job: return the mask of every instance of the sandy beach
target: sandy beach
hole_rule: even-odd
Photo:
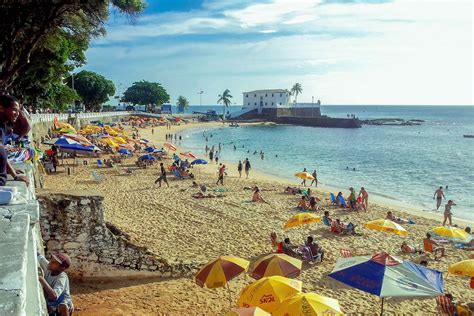
[[[280,239],[288,236],[294,243],[301,244],[309,234],[326,250],[326,259],[321,263],[311,265],[305,264],[299,280],[303,281],[303,291],[312,292],[338,299],[345,314],[357,314],[374,315],[380,310],[380,298],[342,285],[326,276],[333,268],[342,248],[351,250],[354,255],[369,255],[379,251],[386,251],[403,259],[416,260],[415,256],[400,253],[400,245],[404,240],[411,244],[421,244],[426,232],[432,228],[441,225],[442,217],[400,212],[387,205],[370,203],[368,211],[352,212],[329,205],[328,191],[317,189],[312,192],[322,200],[321,205],[330,212],[331,217],[357,224],[358,236],[340,236],[329,233],[327,228],[321,223],[285,231],[281,227],[295,213],[299,196],[284,194],[283,189],[292,183],[252,170],[250,179],[239,178],[235,162],[230,163],[222,197],[210,199],[195,199],[190,196],[199,190],[191,187],[191,180],[179,180],[169,176],[170,187],[159,187],[153,183],[158,176],[158,165],[145,169],[136,169],[131,176],[119,176],[114,169],[98,168],[92,161],[89,165],[75,167],[73,175],[68,176],[64,168],[60,167],[57,174],[46,177],[45,188],[62,191],[75,190],[96,190],[105,196],[106,220],[118,226],[131,236],[132,241],[148,248],[159,256],[171,262],[187,262],[194,261],[203,264],[220,255],[234,255],[253,261],[259,256],[273,252],[269,234],[274,230]],[[76,315],[222,315],[230,309],[227,290],[223,289],[212,290],[198,287],[191,278],[179,278],[101,283],[86,283],[72,282],[73,299],[78,310]],[[436,315],[436,304],[434,298],[405,300],[386,300],[386,315]],[[362,228],[363,224],[371,220],[384,218],[388,210],[393,210],[396,216],[412,219],[416,224],[403,226],[410,232],[408,236],[404,237]],[[186,128],[221,127],[223,123],[192,123],[169,128],[155,127],[153,136],[150,129],[139,129],[140,135],[158,146],[162,146],[166,133],[178,133]],[[474,302],[474,291],[469,289],[469,280],[446,274],[444,276],[446,292],[451,292],[458,301]],[[438,261],[430,260],[429,267],[446,273],[448,265],[468,258],[470,253],[447,245],[447,256]],[[215,188],[217,164],[194,167],[198,183]],[[253,280],[247,275],[241,275],[230,283],[235,307],[239,291]],[[251,202],[252,192],[242,188],[256,185],[263,189],[263,195],[269,204]],[[90,173],[92,169],[104,176],[106,181],[99,183],[92,182]],[[135,158],[129,158],[123,165],[134,165]]]

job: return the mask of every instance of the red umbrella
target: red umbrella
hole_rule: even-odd
[[[171,143],[166,142],[165,144],[164,142],[164,147],[168,148],[169,150],[176,151],[177,149],[175,145]]]
[[[190,152],[186,152],[184,153],[180,153],[181,156],[194,159],[197,159],[197,157],[193,154]]]

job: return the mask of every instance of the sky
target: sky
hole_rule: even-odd
[[[216,104],[218,96],[226,89],[230,90],[235,104],[242,105],[242,92],[260,89],[290,88],[296,81],[302,84],[303,92],[298,98],[298,102],[311,102],[312,98],[320,99],[323,105],[339,104],[400,105],[460,105],[473,104],[473,29],[472,25],[473,5],[472,0],[213,0],[148,0],[148,6],[145,12],[137,18],[131,19],[113,11],[107,24],[107,36],[94,40],[87,53],[88,64],[83,68],[100,73],[114,81],[120,94],[135,81],[146,80],[161,83],[171,96],[171,102],[175,104],[179,94],[187,97],[191,104],[199,105],[199,92],[202,88],[202,104]]]

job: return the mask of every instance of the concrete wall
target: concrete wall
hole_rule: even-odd
[[[134,278],[157,277],[177,277],[188,276],[198,268],[196,263],[175,263],[171,264],[159,258],[145,247],[140,247],[129,241],[128,236],[117,227],[105,222],[104,217],[103,197],[99,193],[85,191],[83,192],[67,192],[63,193],[47,192],[42,193],[37,197],[41,207],[41,225],[47,253],[64,252],[71,257],[72,265],[67,273],[74,278],[89,279]]]

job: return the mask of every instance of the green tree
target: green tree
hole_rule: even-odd
[[[112,0],[90,1],[77,1],[58,0],[54,1],[43,1],[40,6],[34,1],[5,1],[0,4],[2,15],[0,22],[0,91],[12,91],[15,81],[26,73],[33,63],[35,58],[35,52],[45,47],[50,36],[61,30],[73,36],[84,36],[88,39],[104,34],[104,24],[108,17],[109,5],[114,6],[121,12],[134,16],[145,9],[145,3],[141,0]]]
[[[189,103],[186,97],[183,96],[179,96],[177,102],[178,109],[178,113],[183,113],[185,109],[187,109],[189,107]]]
[[[143,80],[138,82],[134,82],[131,87],[127,88],[121,101],[124,102],[131,102],[129,103],[144,105],[153,104],[161,106],[164,103],[169,102],[170,97],[165,88],[161,84],[153,82]]]
[[[298,94],[301,94],[303,90],[301,84],[299,83],[295,83],[291,89],[291,94],[295,96],[294,102],[296,103],[297,102],[297,98]]]
[[[225,119],[225,108],[229,106],[231,104],[231,100],[230,99],[234,97],[231,95],[230,94],[230,90],[228,89],[226,89],[222,94],[218,96],[217,104],[218,102],[218,104],[222,103],[223,105],[223,122]]]
[[[112,81],[107,79],[103,76],[99,74],[89,71],[84,70],[74,75],[74,88],[84,103],[86,110],[100,110],[100,105],[108,100],[110,96],[113,96],[115,92],[115,86]],[[67,79],[68,83],[68,86],[72,87],[72,77]]]

